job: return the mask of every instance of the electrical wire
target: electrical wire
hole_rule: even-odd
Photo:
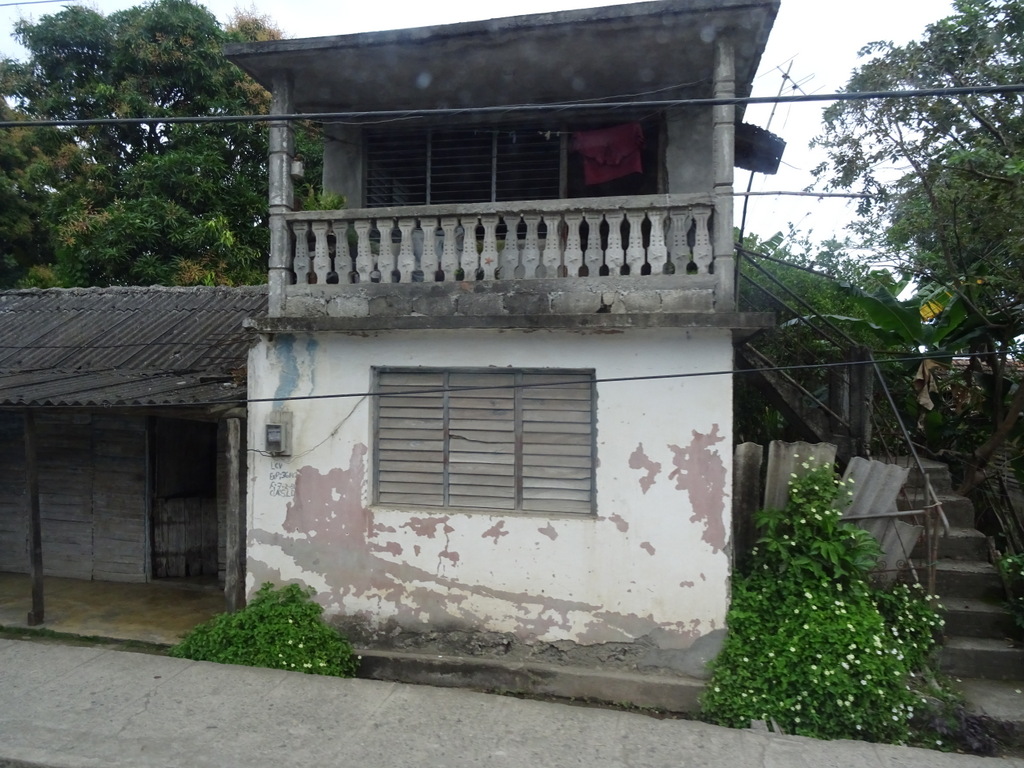
[[[617,102],[570,102],[463,108],[437,108],[413,110],[380,110],[274,114],[128,117],[53,120],[0,120],[0,128],[51,127],[76,127],[120,125],[293,122],[298,121],[333,122],[354,121],[371,124],[376,118],[383,121],[441,116],[445,117],[519,112],[528,113],[586,110],[609,110],[665,108],[688,106],[701,106],[705,107],[808,102],[827,102],[957,96],[966,95],[996,95],[1024,93],[1024,83],[1001,85],[919,89],[892,91],[876,91],[758,97],[729,97]]]
[[[59,3],[72,4],[79,0],[22,0],[19,2],[12,2],[0,3],[0,8],[5,7],[13,7],[25,5],[31,5],[46,4]]]
[[[308,395],[288,395],[256,398],[242,397],[230,397],[216,400],[142,403],[102,403],[101,408],[149,408],[175,405],[201,407],[243,406],[256,403],[275,403],[363,398],[381,398],[469,391],[555,387],[574,382],[555,381],[520,384],[503,384],[456,387],[437,387],[405,390],[385,393],[370,391]],[[880,362],[872,359],[865,361],[847,361],[828,363],[815,363],[742,369],[598,378],[593,379],[594,384],[606,384],[669,380],[804,370],[820,370],[840,367],[845,368],[863,365],[876,365]],[[951,359],[964,356],[956,353],[923,354],[886,360],[884,364],[920,363],[925,360]],[[56,409],[65,408],[79,408],[83,405],[60,405],[48,404],[44,406],[16,405],[10,404],[5,408],[43,407]]]

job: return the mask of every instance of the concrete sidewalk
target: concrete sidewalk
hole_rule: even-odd
[[[829,742],[726,729],[683,720],[658,720],[640,714],[565,705],[456,690],[362,680],[343,680],[270,670],[218,665],[101,648],[0,639],[0,768],[30,766],[127,768],[186,767],[190,768],[351,766],[358,768],[429,766],[578,766],[635,768],[709,766],[792,768],[842,766],[873,768],[999,766],[1024,768],[1024,759],[997,760],[849,741]]]

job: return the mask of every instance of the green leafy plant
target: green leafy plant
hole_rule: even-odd
[[[1014,555],[1005,555],[998,560],[998,565],[1007,593],[1007,606],[1011,612],[1017,627],[1024,631],[1024,553]]]
[[[302,210],[311,211],[325,211],[340,210],[346,208],[347,202],[346,196],[324,190],[318,191],[311,187],[301,202]]]
[[[322,620],[322,608],[311,599],[312,589],[293,584],[278,588],[268,582],[261,587],[246,608],[236,612],[221,614],[197,627],[169,652],[171,656],[213,662],[275,668],[342,677],[353,677],[356,672],[358,659],[348,641]]]
[[[751,720],[773,721],[788,733],[823,738],[850,738],[901,743],[908,740],[916,699],[907,684],[912,667],[923,660],[933,645],[932,633],[941,621],[924,602],[910,607],[912,592],[899,589],[882,599],[867,579],[880,554],[877,545],[867,532],[841,521],[837,503],[840,493],[849,491],[835,478],[830,467],[821,466],[790,482],[790,501],[784,510],[768,510],[757,516],[763,535],[752,555],[750,574],[736,578],[728,620],[729,636],[713,668],[713,677],[702,700],[703,716],[710,721],[733,727],[748,727]]]
[[[910,670],[922,669],[927,665],[929,654],[944,626],[944,620],[938,612],[942,610],[942,605],[928,596],[920,584],[897,583],[888,588],[874,591],[874,601],[885,622],[893,643],[905,657],[906,664]]]

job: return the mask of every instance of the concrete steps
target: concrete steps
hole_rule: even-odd
[[[967,637],[947,637],[940,653],[940,666],[947,674],[960,678],[970,678],[992,680],[1019,681],[1024,680],[1024,648],[1020,644],[1008,639],[1002,639]]]
[[[942,505],[943,512],[951,529],[974,529],[976,524],[973,503],[965,497],[949,495],[938,493],[938,497]]]
[[[999,742],[1004,748],[1017,749],[1013,754],[1022,755],[1020,748],[1024,745],[1024,688],[1019,681],[1001,681],[962,678],[956,683],[970,711],[982,719],[987,729]]]
[[[948,534],[940,537],[938,543],[938,555],[944,559],[988,562],[988,546],[986,536],[974,528],[957,528],[951,527]],[[912,557],[918,563],[925,562],[927,558],[927,551],[924,541],[919,541],[913,550]]]
[[[1018,632],[1012,617],[1001,604],[970,598],[943,598],[942,603],[944,608],[945,632],[950,637],[974,637],[989,638],[1012,637]]]
[[[988,562],[940,559],[936,566],[936,591],[940,598],[948,600],[952,598],[971,598],[998,603],[1005,598],[1001,579],[995,567]]]
[[[941,504],[950,527],[949,534],[939,538],[936,568],[936,591],[944,608],[946,622],[944,642],[939,655],[940,668],[948,674],[961,679],[970,678],[993,681],[1024,681],[1024,643],[1019,642],[1020,632],[1004,605],[1005,593],[998,571],[989,561],[988,545],[985,536],[975,529],[975,511],[971,500],[953,493],[949,467],[937,462],[923,461],[924,469]],[[912,469],[907,487],[918,489],[917,496],[923,498],[921,475]],[[920,562],[926,562],[927,550],[919,544],[913,555]]]

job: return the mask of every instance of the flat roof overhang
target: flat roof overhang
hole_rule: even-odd
[[[661,0],[648,2],[402,30],[226,45],[225,55],[267,89],[271,89],[275,75],[288,72],[294,83],[294,110],[299,113],[453,109],[595,101],[655,101],[712,96],[714,45],[719,38],[731,40],[736,55],[736,95],[747,95],[781,0]]]

